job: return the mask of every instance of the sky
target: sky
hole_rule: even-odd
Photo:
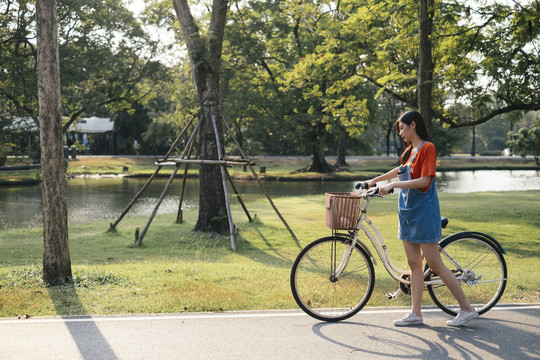
[[[170,32],[166,30],[155,30],[153,29],[149,32],[154,40],[159,40],[160,42],[169,44],[176,41],[174,35]],[[170,65],[178,63],[178,57],[182,56],[183,48],[178,47],[168,54],[164,54],[158,57],[163,63]],[[123,0],[129,10],[130,9],[136,17],[144,10],[145,6],[145,0]]]
[[[145,4],[144,0],[126,0],[127,7],[131,10],[136,14],[140,13],[144,8]]]

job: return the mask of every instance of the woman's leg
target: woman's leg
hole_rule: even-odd
[[[410,277],[411,285],[411,290],[412,312],[418,316],[422,316],[421,310],[423,290],[424,290],[424,281],[421,248],[419,244],[414,244],[403,240],[403,244],[408,263],[411,273]]]
[[[429,266],[441,279],[458,302],[461,310],[468,312],[474,310],[464,293],[456,277],[443,263],[440,255],[438,243],[433,243],[431,244],[422,244],[421,246],[422,252]]]

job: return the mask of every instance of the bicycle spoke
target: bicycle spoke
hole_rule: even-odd
[[[367,302],[372,291],[374,282],[374,276],[373,267],[368,255],[358,247],[354,248],[347,264],[343,264],[344,254],[348,254],[349,245],[350,241],[344,238],[329,237],[320,239],[309,245],[301,252],[294,265],[291,274],[291,286],[295,299],[300,307],[308,314],[321,320],[332,321],[342,320],[353,315],[361,309]],[[344,270],[338,277],[334,276],[337,269]]]
[[[484,254],[480,254],[467,265],[466,269],[474,269],[491,253],[491,249],[490,249],[486,247],[483,253]]]
[[[444,251],[453,261],[461,266],[466,265],[461,269],[451,270],[465,286],[461,286],[468,300],[483,314],[496,304],[502,295],[506,284],[506,264],[501,254],[490,241],[478,235],[465,233],[440,244]],[[459,309],[459,305],[444,284],[428,285],[428,290],[433,300],[441,309],[450,314],[456,314]],[[442,259],[445,263],[450,260],[445,257]],[[430,277],[431,281],[437,275],[433,274]]]
[[[357,267],[353,269],[348,272],[344,273],[342,273],[340,277],[345,277],[351,274],[365,271],[367,268],[368,267],[367,264],[363,264],[362,266],[357,266]]]

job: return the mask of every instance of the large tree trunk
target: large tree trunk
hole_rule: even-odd
[[[385,136],[386,150],[386,156],[389,157],[390,155],[390,138],[392,134],[392,127],[388,127],[390,128],[387,128]]]
[[[304,168],[297,171],[300,172],[310,172],[329,173],[335,170],[332,166],[327,163],[322,146],[322,142],[320,136],[321,132],[318,127],[312,127],[310,131],[311,141],[311,162]]]
[[[198,219],[194,231],[213,232],[221,234],[226,234],[229,230],[224,191],[221,172],[219,167],[215,165],[201,165],[199,173],[200,178],[199,207]],[[201,159],[218,159],[218,153],[214,128],[212,118],[214,117],[219,126],[219,120],[221,115],[219,109],[219,105],[215,99],[208,98],[203,104],[201,108],[199,117],[201,122],[199,151]],[[220,141],[222,145],[224,141]]]
[[[62,139],[62,132],[60,80],[57,25],[56,0],[36,0],[37,53],[38,92],[42,174],[43,224],[43,240],[44,244],[43,261],[43,277],[46,282],[52,285],[63,284],[70,281],[72,275],[68,239],[68,228],[64,165]]]
[[[338,168],[348,167],[349,166],[346,161],[346,139],[347,135],[345,131],[343,131],[338,141],[337,157],[336,161],[337,162],[333,165]]]
[[[221,114],[219,96],[219,76],[221,60],[223,38],[228,6],[228,0],[213,0],[211,18],[207,36],[202,37],[191,13],[187,0],[174,0],[173,3],[189,53],[190,64],[196,90],[198,103],[200,107],[199,118],[201,125],[199,137],[200,141],[200,155],[202,159],[218,159],[217,144],[212,120],[213,116],[219,125],[221,121]],[[215,165],[201,165],[200,172],[199,215],[194,231],[214,232],[225,234],[229,228],[228,223],[223,185],[219,167]],[[223,134],[220,125],[218,131],[220,138]]]
[[[335,170],[332,166],[328,164],[325,158],[324,152],[322,148],[316,144],[313,144],[312,148],[311,161],[307,167],[302,170],[308,172],[329,173]]]
[[[472,128],[472,142],[471,151],[471,155],[473,158],[476,154],[476,136],[475,125],[473,125]]]
[[[419,0],[419,35],[420,39],[419,50],[419,59],[417,80],[418,84],[417,98],[418,104],[418,109],[425,121],[429,135],[432,136],[432,92],[433,71],[432,50],[432,45],[431,38],[433,26],[433,10],[434,12],[433,0]]]

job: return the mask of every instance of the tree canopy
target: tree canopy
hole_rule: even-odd
[[[223,31],[222,57],[219,70],[220,110],[233,127],[237,137],[251,154],[312,154],[319,163],[309,169],[320,171],[331,169],[324,161],[324,152],[336,153],[343,141],[352,152],[364,150],[375,134],[385,139],[389,149],[393,135],[391,123],[401,109],[419,106],[420,20],[419,3],[412,1],[353,0],[301,2],[283,0],[226,2],[230,9]],[[151,1],[139,21],[117,0],[61,0],[58,4],[58,13],[63,115],[73,122],[83,114],[98,116],[122,114],[122,122],[127,123],[135,110],[143,108],[152,122],[142,140],[150,143],[144,148],[155,152],[168,134],[182,127],[182,122],[201,107],[192,83],[196,81],[186,59],[193,51],[177,51],[177,62],[166,65],[156,60],[170,41],[160,42],[148,34],[142,20],[173,32],[185,47],[192,39],[183,35],[171,1]],[[514,124],[527,112],[540,110],[539,5],[534,1],[426,1],[432,26],[429,38],[431,42],[431,108],[434,134],[445,153],[452,153],[454,146],[453,138],[463,138],[455,128],[465,128],[502,118]],[[0,99],[4,121],[9,116],[37,116],[34,8],[33,1],[7,0],[0,4],[0,62],[3,70],[0,74]],[[210,45],[214,37],[208,27],[212,19],[211,1],[193,1],[193,23],[203,41]],[[204,64],[210,52],[200,58]]]
[[[509,138],[508,143],[509,147],[514,153],[518,154],[523,157],[529,155],[533,156],[537,164],[540,164],[540,126],[535,126],[529,129],[521,128],[518,132],[509,132]]]
[[[92,0],[88,1],[70,0],[60,0],[58,4],[58,29],[63,113],[69,120],[64,126],[64,131],[84,113],[96,116],[105,115],[112,115],[144,99],[154,87],[165,79],[166,73],[156,57],[163,49],[159,43],[151,39],[130,11],[126,9],[121,0]],[[3,105],[4,112],[12,116],[20,116],[37,118],[37,90],[35,30],[35,7],[33,1],[21,0],[8,0],[0,5],[1,18],[0,41],[0,62],[3,69],[0,75],[0,101]]]
[[[506,4],[495,2],[435,1],[433,6],[434,20],[432,39],[433,43],[433,110],[435,118],[452,127],[477,125],[487,121],[498,115],[515,111],[540,110],[538,86],[540,71],[539,65],[540,13],[537,2],[516,1]],[[383,91],[412,106],[417,103],[415,78],[417,69],[418,49],[415,12],[417,3],[408,1],[384,2],[375,0],[366,2],[356,13],[354,24],[360,29],[352,33],[358,44],[356,49],[360,63],[360,74]],[[464,104],[469,110],[466,115],[459,111]]]

